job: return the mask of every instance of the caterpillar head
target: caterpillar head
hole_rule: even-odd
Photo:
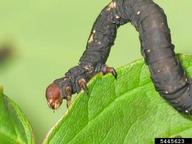
[[[46,97],[48,104],[48,105],[51,109],[55,110],[59,108],[63,101],[63,100],[60,88],[55,84],[53,83],[49,85],[46,90]]]

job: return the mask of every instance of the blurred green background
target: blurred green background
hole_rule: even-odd
[[[55,79],[63,76],[66,71],[73,66],[77,65],[78,61],[84,50],[93,22],[101,10],[110,0],[104,0],[100,1],[96,0],[69,1],[63,0],[0,0],[0,45],[6,43],[10,43],[13,48],[14,53],[13,58],[8,61],[5,65],[0,65],[0,82],[4,87],[5,94],[9,96],[20,106],[28,118],[32,125],[37,143],[40,143],[48,131],[60,118],[64,113],[66,109],[65,103],[58,111],[54,112],[48,108],[44,94],[46,86]],[[162,7],[163,7],[167,15],[169,26],[171,30],[173,42],[176,46],[176,52],[179,53],[192,54],[192,45],[191,41],[192,27],[192,0],[186,0],[181,1],[177,0],[155,0]],[[119,29],[115,45],[112,49],[110,56],[107,62],[107,64],[116,68],[126,64],[138,58],[141,58],[140,51],[140,45],[138,39],[138,34],[132,26],[128,24]]]

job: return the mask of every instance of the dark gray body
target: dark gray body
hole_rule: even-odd
[[[177,59],[174,52],[174,46],[172,43],[171,38],[170,31],[168,27],[166,16],[163,10],[156,4],[151,0],[113,0],[110,4],[105,7],[97,18],[93,26],[87,45],[86,49],[80,59],[79,65],[71,69],[66,73],[65,78],[69,78],[69,80],[61,82],[61,78],[55,81],[61,88],[70,85],[73,89],[73,93],[81,91],[77,84],[78,78],[83,78],[88,82],[95,74],[101,70],[101,68],[105,63],[109,55],[111,47],[115,40],[118,27],[129,22],[134,26],[139,33],[139,37],[141,45],[141,52],[150,71],[152,80],[156,89],[162,97],[163,97],[174,107],[179,111],[189,114],[192,114],[192,90],[191,85],[180,63]],[[64,97],[66,92],[63,92]]]

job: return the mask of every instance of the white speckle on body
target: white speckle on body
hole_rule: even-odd
[[[187,113],[189,113],[189,111],[187,110],[184,111]]]
[[[115,18],[118,19],[121,17],[117,15],[116,14]]]
[[[140,15],[141,12],[139,11],[137,11],[137,15]]]
[[[113,8],[116,8],[116,2],[111,2],[108,6],[107,11],[109,11]]]
[[[88,43],[91,43],[93,40],[93,34],[91,34],[90,39],[89,37]]]

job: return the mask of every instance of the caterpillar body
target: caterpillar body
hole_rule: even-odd
[[[167,23],[167,19],[163,9],[152,0],[114,0],[105,7],[95,21],[88,40],[86,49],[83,54],[78,65],[70,69],[65,75],[65,77],[56,80],[46,89],[46,94],[49,106],[54,109],[58,108],[62,101],[61,97],[67,100],[68,104],[70,103],[71,95],[78,92],[82,89],[86,90],[86,84],[96,73],[101,72],[104,74],[111,73],[116,76],[115,70],[111,67],[107,67],[105,63],[109,55],[112,46],[116,37],[117,30],[120,26],[130,22],[136,29],[139,33],[139,38],[141,45],[141,53],[145,60],[145,62],[148,66],[151,74],[151,78],[154,84],[155,88],[163,98],[164,98],[176,109],[181,112],[188,114],[192,114],[192,85],[186,75],[185,72],[175,54],[171,38],[170,30]]]

